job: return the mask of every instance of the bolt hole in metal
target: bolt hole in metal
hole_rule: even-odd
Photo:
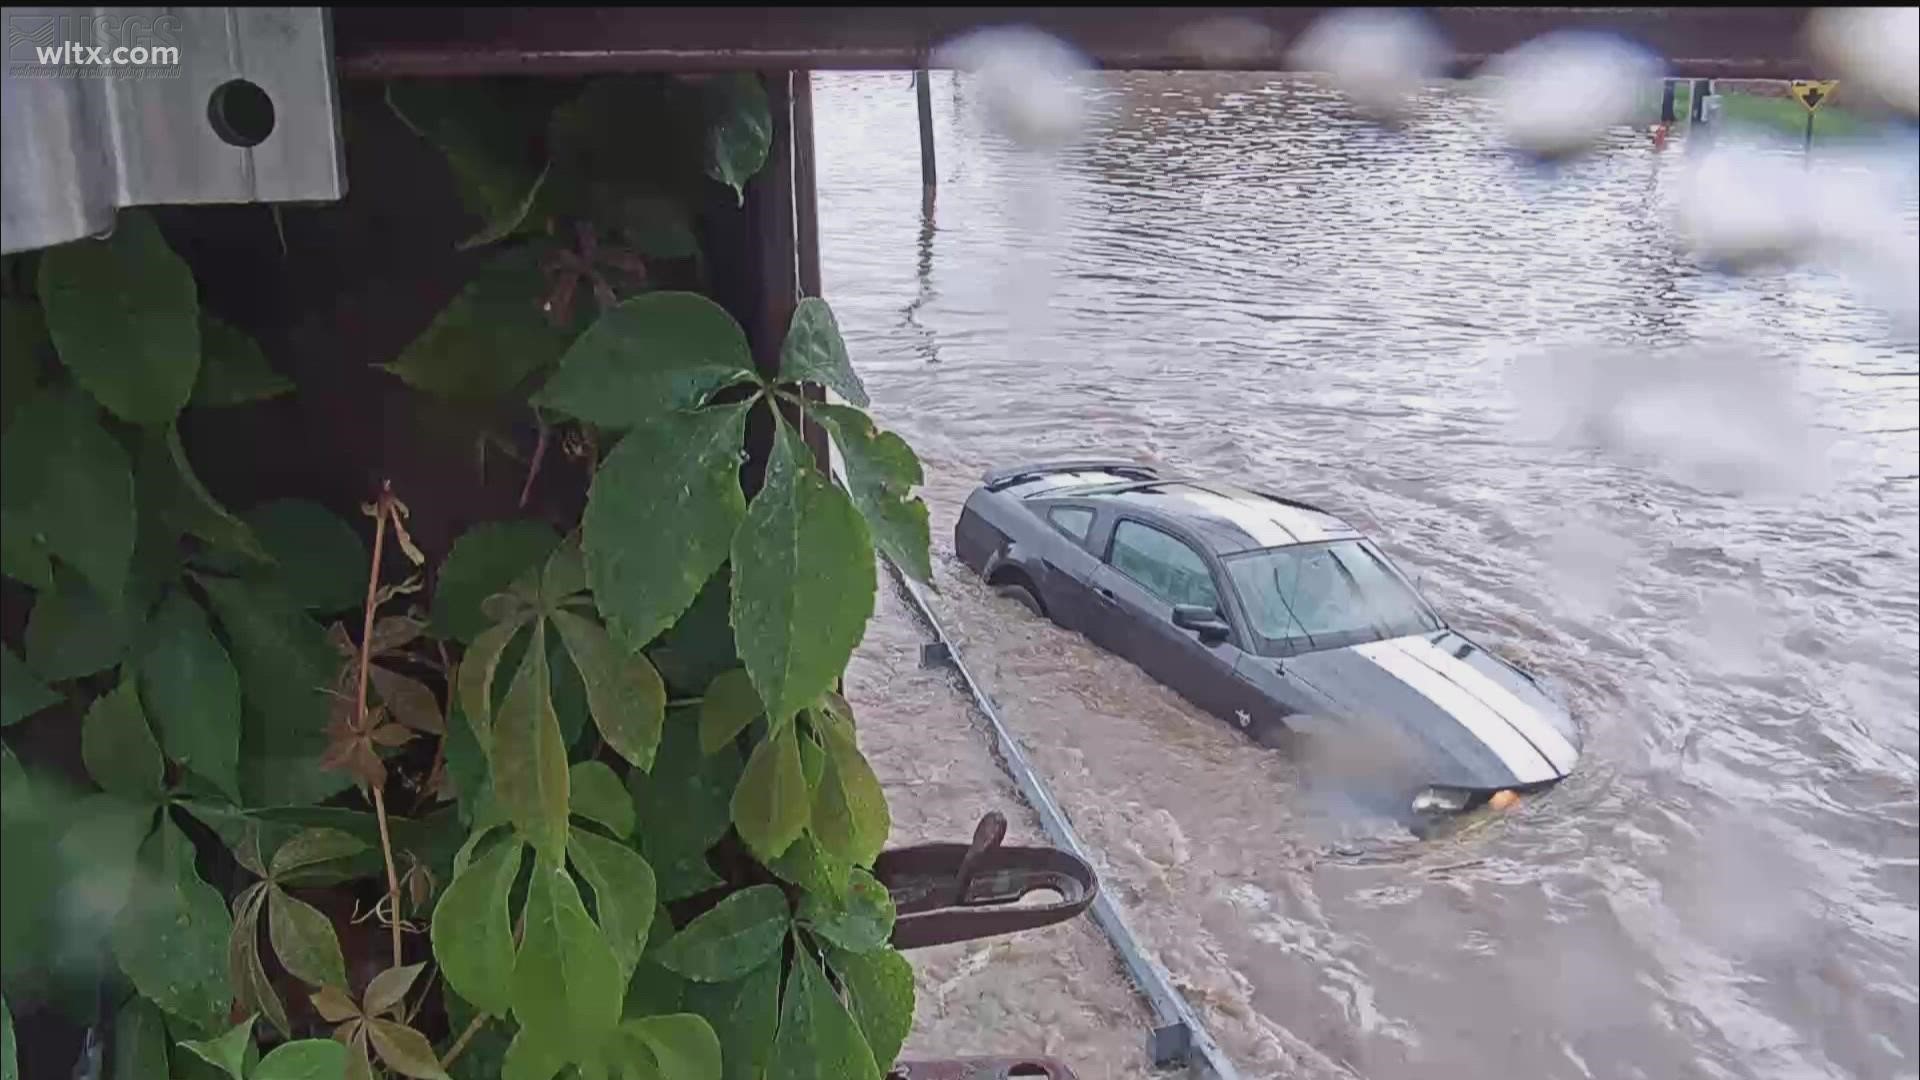
[[[217,135],[229,145],[245,148],[256,146],[265,141],[274,131],[276,118],[272,99],[260,86],[246,79],[232,79],[215,88],[208,100],[208,120]]]

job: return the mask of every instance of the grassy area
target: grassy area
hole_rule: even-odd
[[[1775,97],[1739,92],[1723,92],[1718,94],[1721,104],[1719,118],[1721,123],[1765,130],[1794,137],[1802,137],[1806,129],[1806,109],[1791,97]],[[1817,112],[1814,126],[1815,140],[1852,138],[1870,133],[1872,125],[1858,114],[1840,106],[1824,106]],[[1691,82],[1682,81],[1676,87],[1674,110],[1677,124],[1685,124],[1691,110]],[[1659,118],[1660,89],[1656,86],[1651,93],[1648,111],[1652,121]]]

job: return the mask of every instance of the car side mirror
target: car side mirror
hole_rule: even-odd
[[[1172,621],[1175,626],[1195,632],[1201,642],[1211,644],[1225,640],[1230,634],[1230,627],[1215,610],[1200,605],[1175,605],[1172,614]]]

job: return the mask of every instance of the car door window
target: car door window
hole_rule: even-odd
[[[1048,515],[1050,522],[1064,533],[1075,540],[1084,543],[1094,517],[1094,512],[1090,509],[1074,507],[1058,507],[1051,510]]]
[[[1113,567],[1139,583],[1159,598],[1173,605],[1195,605],[1218,611],[1219,597],[1207,565],[1202,557],[1188,544],[1160,530],[1132,521],[1121,521],[1115,529],[1109,561]]]

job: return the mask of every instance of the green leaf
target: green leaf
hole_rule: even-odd
[[[817,726],[824,738],[827,766],[812,797],[811,826],[822,847],[836,856],[857,865],[870,865],[885,845],[892,821],[881,784],[855,743],[851,726],[842,720],[815,713],[821,719]]]
[[[35,392],[40,384],[44,358],[53,355],[40,306],[28,300],[5,297],[0,299],[0,429],[11,423],[13,417]]]
[[[487,402],[503,398],[566,353],[573,334],[570,327],[555,327],[541,307],[541,298],[548,290],[535,247],[520,247],[488,255],[464,288],[402,353],[384,368],[415,389],[446,399]]]
[[[372,1047],[382,1062],[389,1068],[402,1075],[420,1080],[446,1080],[446,1074],[440,1067],[430,1042],[419,1032],[410,1027],[393,1021],[376,1019],[368,1021],[368,1030]]]
[[[422,962],[391,967],[381,971],[370,980],[363,996],[363,1012],[370,1017],[402,1014],[406,997],[426,965]]]
[[[92,674],[117,664],[127,653],[129,632],[126,616],[116,603],[110,603],[74,573],[62,568],[55,570],[55,587],[37,594],[24,636],[27,666],[48,681],[61,681]]]
[[[696,408],[725,386],[755,378],[751,353],[743,330],[721,306],[693,292],[657,291],[634,296],[607,311],[569,347],[556,372],[533,399],[535,404],[602,427],[618,429],[648,424],[674,411]]]
[[[543,80],[491,78],[450,80],[396,80],[387,85],[387,103],[409,128],[445,153],[464,207],[482,220],[481,237],[501,238],[520,228],[544,172],[537,148],[561,88],[542,85]],[[462,246],[484,241],[477,237]]]
[[[53,588],[53,570],[49,555],[22,516],[0,509],[0,573],[35,589]]]
[[[491,731],[491,759],[497,798],[523,835],[543,857],[556,861],[564,855],[569,807],[569,781],[566,748],[551,696],[546,649],[529,647],[511,683]],[[535,619],[535,642],[544,633],[544,623]]]
[[[733,189],[738,200],[744,202],[744,186],[765,164],[772,140],[772,117],[765,91],[757,75],[747,72],[714,77],[702,87],[708,122],[706,146],[706,173]]]
[[[140,693],[158,729],[160,741],[168,757],[212,782],[229,799],[239,801],[238,762],[241,733],[241,695],[238,674],[200,607],[184,591],[171,592],[145,626],[136,663]]]
[[[731,894],[683,928],[660,952],[659,961],[668,968],[699,982],[724,982],[740,978],[778,952],[791,921],[785,896],[777,885],[757,885]]]
[[[837,976],[846,995],[851,1012],[863,1033],[882,1074],[891,1067],[912,1026],[915,998],[914,974],[911,965],[903,955],[891,949],[877,949],[860,955],[830,949],[827,962]]]
[[[265,1055],[252,1074],[251,1080],[343,1080],[349,1055],[346,1046],[331,1039],[304,1039],[284,1043]]]
[[[516,1033],[506,1052],[498,1080],[552,1080],[568,1062],[570,1048],[534,1034],[522,1027]]]
[[[291,1029],[284,1004],[264,969],[259,949],[259,921],[264,908],[269,883],[262,881],[248,886],[234,898],[232,909],[234,920],[227,945],[226,958],[228,983],[243,1007],[263,1015],[280,1033],[289,1034]]]
[[[369,567],[369,553],[359,534],[345,521],[320,504],[298,499],[278,499],[254,506],[242,516],[274,564],[271,569],[247,570],[252,575],[279,585],[301,608],[321,614],[360,609],[364,605]]]
[[[817,297],[806,297],[796,307],[780,355],[779,379],[784,382],[808,382],[823,385],[855,405],[864,407],[870,403],[867,392],[854,370],[835,318],[827,302]]]
[[[780,857],[766,865],[774,874],[808,892],[838,897],[845,893],[852,867],[850,862],[835,857],[823,849],[810,831],[802,834]]]
[[[614,188],[600,204],[604,210],[596,219],[610,224],[627,245],[649,257],[660,259],[684,259],[700,257],[699,243],[686,207],[677,200],[635,193],[621,185],[609,185]]]
[[[700,710],[700,741],[703,752],[711,753],[728,744],[764,710],[745,669],[737,668],[723,673],[713,679],[706,688]]]
[[[276,954],[290,973],[311,985],[344,989],[348,987],[340,944],[331,921],[316,908],[296,898],[277,886],[268,889],[267,907],[269,936]]]
[[[37,290],[59,356],[81,386],[122,419],[141,426],[169,423],[190,398],[200,364],[201,346],[197,288],[187,264],[173,252],[148,213],[132,210],[121,213],[107,241],[82,240],[48,249],[41,257]]]
[[[865,953],[887,944],[895,919],[895,909],[887,889],[864,869],[853,869],[845,894],[838,898],[817,893],[808,893],[802,898],[798,919],[822,938],[851,953]]]
[[[230,407],[271,399],[293,391],[295,384],[273,369],[258,343],[238,329],[218,319],[203,314],[200,325],[202,356],[197,381],[192,392],[191,404],[197,407]]]
[[[506,1054],[513,1032],[508,1030],[510,1025],[488,1022],[482,1024],[469,1040],[462,1054],[446,1068],[454,1080],[501,1080]],[[440,1048],[443,1060],[455,1041],[466,1031],[469,1023],[483,1014],[456,993],[444,992],[443,997],[447,1015],[449,1032]]]
[[[328,640],[324,629],[302,611],[290,595],[269,584],[198,576],[224,633],[240,677],[244,707],[240,771],[243,796],[249,805],[311,804],[339,791],[350,782],[345,774],[321,767],[332,700],[329,692],[343,660]]]
[[[459,695],[462,712],[483,749],[490,755],[495,685],[503,656],[530,616],[524,614],[488,628],[475,639],[463,658],[458,673]],[[525,651],[523,646],[520,656],[524,662]]]
[[[14,1028],[10,1008],[6,1006],[4,998],[0,996],[0,1080],[18,1080],[19,1074],[17,1049]]]
[[[720,1040],[723,1050],[725,1080],[757,1080],[767,1064],[778,1025],[782,963],[775,957],[736,982],[717,984],[692,984],[687,995],[687,1006],[706,1017]]]
[[[77,570],[101,595],[118,598],[125,588],[134,549],[136,520],[132,472],[126,451],[99,425],[96,408],[85,396],[69,391],[39,395],[0,436],[0,505],[9,523],[8,547],[26,538],[41,552],[54,553]]]
[[[596,603],[612,630],[631,647],[642,647],[685,610],[727,556],[728,546],[746,510],[738,481],[746,403],[667,415],[627,433],[594,476],[583,520],[584,546]]]
[[[147,1080],[168,1075],[168,1042],[162,1013],[153,1004],[135,993],[115,1012],[111,1080]]]
[[[605,742],[637,769],[650,769],[659,742],[666,700],[665,688],[652,664],[640,652],[621,649],[600,625],[571,611],[553,611],[552,619],[583,682],[593,718]]]
[[[635,822],[635,810],[629,793],[610,767],[600,761],[587,761],[574,764],[569,771],[570,810],[572,814],[601,823],[622,839],[632,835]]]
[[[543,861],[537,863],[528,890],[524,938],[515,961],[512,984],[512,1012],[527,1033],[557,1051],[562,1060],[574,1060],[602,1044],[619,1019],[624,979],[617,958],[599,929],[588,916],[573,881],[559,864]]]
[[[753,501],[731,547],[734,584],[732,619],[741,656],[773,723],[782,724],[804,706],[831,689],[850,659],[873,609],[875,582],[872,549],[867,530],[852,502],[813,467],[810,453],[799,435],[782,422],[763,488]]]
[[[285,841],[274,851],[269,868],[272,879],[279,884],[332,884],[329,878],[340,870],[339,864],[354,861],[373,852],[373,848],[360,838],[338,829],[323,827],[313,827],[304,829]]]
[[[136,487],[141,507],[157,509],[163,523],[177,534],[184,533],[195,536],[216,548],[234,552],[259,561],[268,557],[249,527],[225,508],[206,489],[193,470],[174,426],[163,427],[150,428],[144,433],[136,475]]]
[[[225,960],[233,922],[219,892],[201,880],[193,869],[191,841],[164,814],[159,828],[142,849],[141,863],[155,878],[120,914],[112,928],[113,949],[121,968],[139,992],[169,1013],[210,1031],[225,1020],[230,999]]]
[[[23,661],[15,655],[11,647],[0,647],[0,719],[0,727],[9,726],[58,702],[62,699],[39,681]]]
[[[731,818],[737,831],[755,855],[764,861],[775,859],[795,841],[808,824],[808,790],[801,760],[796,725],[788,724],[757,744],[737,785],[731,803]]]
[[[203,1060],[227,1073],[234,1080],[245,1080],[245,1068],[248,1052],[253,1048],[252,1033],[254,1019],[250,1017],[215,1039],[201,1041],[185,1040],[179,1044]]]
[[[524,847],[512,839],[476,861],[454,879],[437,904],[431,926],[432,950],[447,982],[460,996],[490,1015],[505,1016],[512,1004],[514,959],[508,904],[510,891],[523,861]]]
[[[809,1080],[828,1076],[852,1080],[878,1080],[880,1074],[873,1055],[858,1025],[836,995],[808,949],[796,949],[784,990],[778,1031],[766,1076],[767,1080]]]
[[[624,845],[579,828],[570,829],[568,853],[576,870],[592,889],[599,925],[620,966],[623,985],[643,954],[656,907],[656,886],[652,869],[638,853]]]
[[[534,520],[516,519],[480,524],[469,529],[457,539],[439,569],[432,607],[435,632],[464,643],[473,641],[493,623],[480,609],[487,597],[503,592],[527,572],[545,563],[560,540],[548,525]]]
[[[704,860],[704,853],[726,834],[730,826],[730,800],[743,766],[739,753],[730,747],[710,756],[702,755],[690,710],[683,710],[666,725],[658,754],[651,772],[630,771],[626,780],[637,812],[640,849],[655,870],[663,899],[678,899],[718,882]]]
[[[124,680],[115,690],[96,699],[84,718],[81,735],[82,756],[89,774],[103,790],[135,802],[159,803],[165,795],[164,761],[144,717],[134,683]]]
[[[703,586],[693,602],[648,649],[648,654],[668,686],[671,696],[695,696],[703,693],[706,686],[721,673],[739,665],[730,622],[730,572],[724,565]]]
[[[543,611],[550,614],[570,598],[585,591],[588,587],[584,556],[577,537],[571,537],[553,551],[542,570],[539,588],[540,605]]]
[[[722,1080],[721,1046],[713,1029],[703,1017],[686,1012],[628,1020],[621,1025],[623,1033],[641,1043],[650,1051],[662,1077],[678,1080]]]
[[[924,479],[921,464],[909,445],[896,434],[877,430],[865,413],[849,407],[818,403],[809,405],[809,413],[828,427],[844,461],[850,497],[865,519],[878,549],[904,571],[922,582],[931,582],[930,541],[927,506],[910,491]]]

